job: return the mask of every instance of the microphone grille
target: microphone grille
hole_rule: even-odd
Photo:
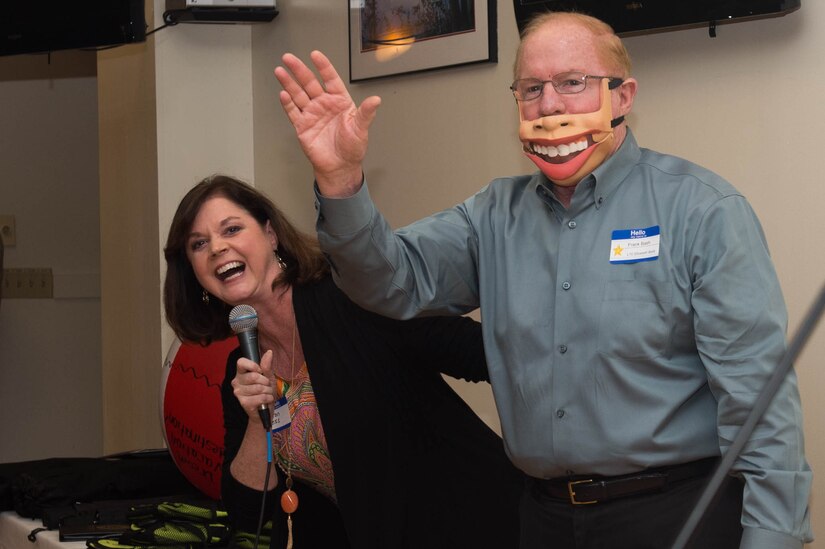
[[[242,304],[234,307],[229,314],[229,323],[234,333],[238,334],[238,333],[257,328],[258,323],[258,319],[256,311],[252,306]]]

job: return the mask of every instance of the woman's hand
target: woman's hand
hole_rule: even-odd
[[[275,399],[274,395],[273,372],[272,367],[273,355],[272,350],[267,350],[262,357],[260,365],[246,358],[240,358],[237,363],[237,369],[235,377],[231,383],[234,394],[243,408],[251,418],[260,421],[258,411],[261,405],[271,406]]]
[[[327,57],[319,51],[312,51],[310,57],[320,76],[320,81],[307,65],[294,55],[287,53],[281,58],[285,67],[276,67],[274,72],[283,89],[278,96],[286,115],[295,128],[301,147],[313,166],[317,184],[322,195],[339,198],[353,195],[360,188],[363,178],[362,163],[367,151],[368,131],[381,101],[377,96],[368,97],[357,107],[336,70]]]

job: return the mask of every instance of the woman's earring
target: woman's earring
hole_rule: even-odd
[[[204,289],[203,288],[202,297],[202,302],[207,305],[209,304],[210,300],[210,298],[208,292]]]
[[[276,250],[273,250],[275,258],[280,268],[285,271],[287,269],[287,265],[286,263]]]

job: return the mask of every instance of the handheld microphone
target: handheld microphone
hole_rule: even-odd
[[[242,304],[234,307],[229,314],[229,323],[231,328],[236,335],[238,339],[243,356],[248,359],[256,363],[260,364],[260,356],[257,333],[258,320],[257,313],[254,308],[248,305]],[[264,427],[267,432],[271,429],[271,422],[269,409],[266,404],[260,404],[258,411]]]

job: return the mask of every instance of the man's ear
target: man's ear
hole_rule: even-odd
[[[617,91],[619,97],[618,112],[614,112],[613,117],[626,116],[631,111],[637,90],[638,82],[633,78],[627,78],[619,87]]]

